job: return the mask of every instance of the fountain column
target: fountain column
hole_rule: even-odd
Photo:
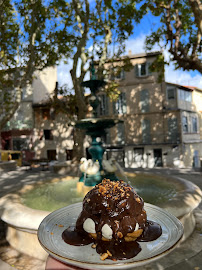
[[[115,119],[109,118],[98,118],[97,113],[97,109],[100,103],[100,102],[97,96],[97,93],[101,87],[102,87],[106,84],[104,80],[100,80],[96,79],[94,66],[92,61],[91,68],[91,79],[82,83],[81,86],[85,87],[90,88],[91,93],[90,104],[93,109],[91,118],[88,118],[77,121],[75,127],[81,129],[85,130],[87,135],[91,136],[92,140],[91,145],[88,150],[92,157],[92,161],[94,162],[98,161],[100,166],[99,170],[96,174],[90,175],[85,173],[80,177],[80,182],[84,182],[85,185],[89,186],[93,186],[101,182],[105,175],[105,171],[104,173],[102,164],[103,156],[105,150],[102,145],[101,137],[106,133],[106,129],[113,127],[116,123],[121,121]],[[97,139],[100,138],[100,140]]]

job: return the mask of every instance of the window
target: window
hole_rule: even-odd
[[[196,133],[198,131],[197,122],[197,117],[192,117],[192,132]]]
[[[114,70],[112,71],[114,71],[111,77],[111,80],[121,80],[125,78],[125,73],[123,68],[119,67],[120,68],[114,68]]]
[[[44,134],[45,140],[53,140],[53,137],[52,130],[44,130]]]
[[[191,91],[187,91],[185,90],[179,89],[179,99],[184,101],[191,102],[192,100],[192,92]]]
[[[188,132],[188,119],[185,115],[184,117],[183,115],[182,120],[183,131],[186,133]]]
[[[178,130],[177,119],[176,117],[174,118],[169,118],[168,121],[168,142],[175,143],[177,143],[178,139],[179,141]]]
[[[175,88],[167,88],[167,98],[168,100],[175,99]]]
[[[143,162],[144,162],[144,148],[134,148],[134,162],[138,165],[136,166],[141,167]]]
[[[151,75],[151,73],[149,69],[150,63],[146,62],[141,64],[136,64],[135,67],[135,71],[136,77],[142,77],[146,76]]]
[[[117,126],[117,140],[118,144],[124,144],[125,139],[124,124],[125,123],[118,123]]]
[[[50,109],[49,109],[45,108],[47,109],[42,109],[42,116],[43,120],[49,120],[50,118]]]
[[[102,142],[105,144],[110,144],[111,142],[110,132],[107,128],[105,131],[105,135],[104,133],[101,137]]]
[[[140,76],[146,76],[147,74],[146,63],[142,63],[144,64],[141,64],[139,68],[139,72]]]
[[[27,148],[27,142],[25,138],[13,138],[13,150],[22,150]]]
[[[47,150],[47,159],[50,161],[56,160],[56,150],[55,149],[53,150]]]
[[[66,160],[72,160],[73,158],[73,150],[72,149],[70,150],[66,150]]]
[[[147,89],[143,89],[140,93],[140,104],[141,112],[149,112],[149,93]]]
[[[142,121],[142,142],[145,143],[150,143],[151,139],[150,132],[150,121],[151,120],[145,119],[143,120]]]
[[[108,113],[108,99],[106,95],[100,95],[99,97],[100,103],[98,107],[98,115],[107,115]]]
[[[126,95],[123,91],[119,96],[119,97],[116,102],[113,103],[114,110],[114,114],[126,114]]]

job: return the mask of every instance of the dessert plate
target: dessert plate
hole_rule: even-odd
[[[82,209],[82,203],[78,203],[59,209],[46,216],[39,226],[38,233],[38,239],[43,248],[53,257],[65,263],[80,267],[86,269],[127,269],[138,266],[144,265],[162,257],[172,251],[183,235],[183,227],[179,220],[168,212],[156,206],[147,203],[143,204],[146,211],[148,219],[156,222],[160,224],[162,228],[162,235],[156,240],[149,242],[139,242],[142,249],[138,255],[128,260],[119,260],[115,261],[109,260],[101,261],[99,255],[95,249],[91,248],[91,244],[84,246],[74,246],[66,244],[63,240],[61,235],[66,228],[75,224],[78,216]]]

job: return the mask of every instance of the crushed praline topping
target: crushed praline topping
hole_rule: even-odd
[[[103,179],[101,183],[95,186],[96,190],[97,188],[100,195],[105,196],[108,198],[111,198],[112,200],[116,200],[120,198],[127,197],[131,196],[130,195],[129,191],[132,189],[129,185],[122,180],[118,181],[111,181],[108,179]]]

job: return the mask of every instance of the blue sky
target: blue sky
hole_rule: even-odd
[[[159,26],[159,18],[155,17],[150,14],[144,17],[139,25],[135,25],[134,29],[134,33],[126,43],[126,54],[128,54],[128,51],[131,50],[132,54],[137,54],[145,51],[144,46],[145,39],[148,34],[157,27]],[[192,86],[196,86],[202,89],[202,78],[201,74],[197,71],[184,71],[181,69],[175,70],[174,64],[171,61],[169,66],[166,66],[165,73],[165,77],[166,81],[183,85]],[[62,63],[58,66],[58,81],[60,85],[66,84],[70,87],[72,87],[71,77],[70,76],[69,71],[71,67],[71,60],[67,66]],[[165,59],[168,60],[169,58],[169,53],[165,49],[164,53]],[[155,51],[159,50],[159,47],[156,46],[153,50]]]

